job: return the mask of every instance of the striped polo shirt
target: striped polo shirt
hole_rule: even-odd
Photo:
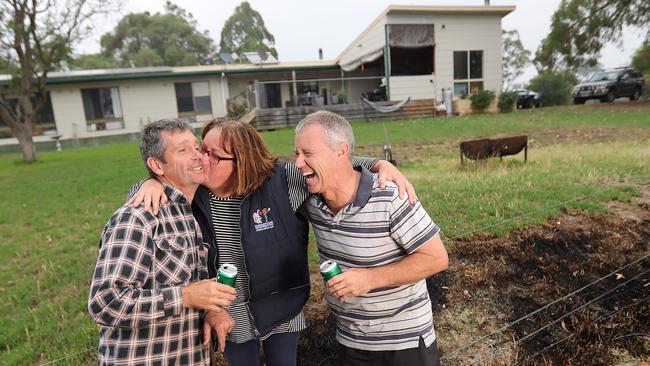
[[[355,200],[334,215],[320,195],[312,195],[306,202],[305,206],[313,226],[321,261],[336,260],[343,271],[352,268],[366,268],[382,266],[400,261],[437,235],[439,230],[419,202],[414,205],[409,204],[408,200],[399,198],[397,187],[390,182],[384,190],[379,187],[377,175],[361,168],[361,177]],[[396,287],[376,289],[365,295],[349,299],[343,304],[327,293],[326,298],[337,320],[337,341],[348,347],[372,351],[387,351],[417,348],[421,336],[428,347],[436,338],[433,326],[431,304],[424,279],[415,283]]]

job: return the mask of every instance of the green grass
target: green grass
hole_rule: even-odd
[[[638,184],[647,182],[650,176],[650,108],[623,109],[619,108],[550,108],[500,115],[467,117],[448,119],[423,119],[385,123],[392,146],[401,163],[400,168],[411,178],[424,205],[448,238],[489,226],[486,230],[500,235],[518,227],[540,223],[560,212],[560,207],[602,212],[608,200],[628,201],[636,194]],[[146,174],[135,143],[106,146],[40,154],[38,163],[23,164],[17,155],[0,155],[0,298],[0,364],[39,364],[90,349],[60,361],[57,365],[91,364],[96,362],[97,328],[86,315],[86,301],[101,230],[114,210],[121,205],[130,186]],[[456,142],[463,139],[525,133],[532,137],[577,130],[589,132],[596,129],[616,131],[606,142],[575,142],[555,144],[551,141],[529,150],[529,162],[524,164],[521,156],[460,166]],[[385,138],[381,123],[356,122],[354,126],[360,153],[379,156]],[[262,133],[272,151],[282,156],[292,156],[294,131],[286,129]],[[592,195],[548,210],[544,209],[586,194]],[[512,219],[522,214],[540,210],[520,221]],[[315,261],[317,256],[313,250],[310,257]],[[490,226],[511,219],[507,224]]]
[[[384,125],[390,143],[394,148],[401,144],[446,143],[473,138],[485,138],[497,135],[531,134],[535,132],[560,129],[573,130],[580,128],[623,128],[627,129],[648,128],[650,124],[649,108],[625,109],[587,106],[587,108],[559,107],[552,107],[534,110],[523,110],[508,114],[478,115],[450,118],[424,118],[404,121],[353,122],[357,146],[384,145]],[[267,131],[262,133],[270,148],[274,153],[284,156],[293,156],[294,134],[293,128],[273,131]]]

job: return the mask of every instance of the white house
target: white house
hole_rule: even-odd
[[[52,142],[52,135],[60,136],[63,142],[82,144],[112,136],[136,134],[147,122],[170,117],[187,117],[198,127],[206,120],[227,116],[228,111],[239,109],[253,110],[252,119],[267,111],[266,118],[284,118],[287,125],[295,122],[297,117],[293,113],[307,113],[313,110],[338,108],[341,113],[359,108],[360,96],[397,101],[410,97],[414,100],[442,100],[442,88],[452,88],[456,96],[486,89],[499,92],[502,86],[501,57],[501,18],[515,10],[514,6],[401,6],[392,5],[381,14],[333,61],[285,62],[269,61],[252,64],[244,64],[67,71],[50,73],[48,83],[50,106],[43,111],[37,124],[35,142]],[[11,136],[8,127],[0,119],[0,145],[17,145],[17,140]],[[9,76],[0,75],[0,83],[7,82]]]

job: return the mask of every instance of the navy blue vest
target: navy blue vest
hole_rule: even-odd
[[[307,247],[308,241],[308,222],[304,216],[294,213],[289,201],[285,163],[279,162],[273,177],[265,182],[257,191],[246,196],[242,201],[240,223],[243,250],[250,281],[250,293],[249,306],[257,330],[262,336],[271,331],[275,326],[293,318],[301,311],[309,296],[310,291]],[[192,206],[194,214],[201,228],[204,240],[210,244],[208,267],[211,278],[216,276],[218,268],[214,268],[215,259],[218,255],[218,247],[213,232],[209,200],[209,191],[201,186],[197,191]]]

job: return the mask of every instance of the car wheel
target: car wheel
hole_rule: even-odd
[[[605,96],[600,100],[603,102],[612,103],[616,98],[613,90],[609,90]]]
[[[585,103],[585,99],[579,98],[574,98],[573,100],[574,104],[579,105],[579,104],[583,104]]]
[[[633,94],[630,98],[630,100],[635,101],[639,99],[641,94],[641,92],[639,88],[636,88]]]

